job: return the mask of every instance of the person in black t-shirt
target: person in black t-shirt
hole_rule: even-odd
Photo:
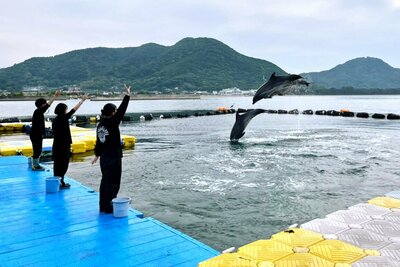
[[[56,117],[52,123],[53,136],[54,136],[52,149],[52,153],[54,164],[53,171],[54,169],[54,176],[61,177],[61,182],[60,189],[70,188],[70,184],[64,182],[64,177],[68,169],[69,163],[70,153],[72,141],[70,129],[69,124],[69,120],[71,117],[79,108],[88,97],[87,95],[83,95],[79,103],[68,112],[67,111],[68,108],[66,104],[60,103],[56,106],[55,111]]]
[[[48,101],[44,98],[40,98],[35,101],[35,106],[38,108],[34,112],[32,118],[32,125],[30,133],[30,138],[32,145],[33,150],[32,163],[32,170],[37,171],[42,171],[46,169],[39,164],[41,153],[42,153],[43,137],[45,129],[44,113],[46,112],[57,96],[58,97],[61,93],[61,91],[56,91],[54,96]]]
[[[125,95],[120,105],[117,110],[115,105],[111,103],[106,104],[101,111],[102,115],[96,131],[97,137],[95,149],[95,157],[92,161],[92,164],[96,163],[100,156],[100,166],[102,174],[102,177],[100,185],[100,195],[99,206],[100,212],[111,213],[113,212],[112,199],[117,197],[120,187],[122,168],[122,147],[119,126],[123,118],[129,103],[130,97],[130,86],[125,85]]]

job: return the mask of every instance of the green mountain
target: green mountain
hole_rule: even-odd
[[[380,59],[369,57],[363,57],[350,60],[327,71],[304,73],[303,76],[314,83],[316,87],[323,87],[327,89],[332,88],[338,89],[343,88],[348,88],[363,89],[366,91],[365,89],[396,89],[400,88],[400,69],[394,68]]]
[[[117,48],[92,48],[74,51],[52,57],[44,57],[32,58],[8,68],[0,69],[0,89],[14,91],[19,91],[25,86],[44,86],[50,88],[54,88],[66,85],[76,85],[85,90],[110,90],[114,86],[120,86],[124,83],[133,84],[136,89],[142,91],[173,89],[177,88],[188,91],[205,90],[209,91],[232,87],[238,87],[242,89],[252,89],[257,88],[263,83],[262,76],[269,77],[273,71],[284,75],[283,70],[270,62],[245,56],[237,52],[228,46],[214,39],[206,38],[185,38],[172,46],[163,46],[152,43],[146,44],[139,47]]]

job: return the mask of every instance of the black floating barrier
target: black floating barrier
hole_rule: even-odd
[[[87,122],[89,120],[87,116],[83,115],[76,115],[72,117],[72,120],[76,123],[80,123]]]
[[[357,113],[356,116],[358,118],[369,118],[369,114],[365,112],[359,112],[361,113]]]
[[[297,115],[299,114],[299,110],[298,109],[295,109],[291,110],[287,113]]]
[[[177,118],[186,118],[190,116],[187,114],[179,114],[178,113]]]
[[[317,115],[326,115],[326,111],[324,110],[318,110],[314,113]]]
[[[21,119],[20,117],[20,122],[31,122],[32,121],[32,117],[22,117]]]
[[[2,123],[13,123],[20,122],[20,121],[18,117],[12,117],[8,118],[5,118],[0,121]]]
[[[339,114],[344,117],[354,117],[355,116],[354,112],[346,111],[342,112]]]
[[[311,109],[307,110],[304,110],[302,113],[302,114],[307,115],[313,115],[313,110],[309,110]]]
[[[140,115],[140,119],[139,117],[140,121],[151,121],[153,119],[153,115],[151,113],[149,114],[145,114],[141,116]]]
[[[385,115],[384,114],[376,113],[372,115],[372,118],[377,119],[385,119]]]
[[[276,110],[269,109],[268,111],[267,109],[267,113],[272,114],[276,114],[279,112]]]
[[[387,119],[390,120],[399,120],[400,118],[400,116],[396,114],[390,113],[387,115]]]
[[[133,119],[129,116],[124,116],[122,120],[123,121],[130,121]]]
[[[161,116],[160,114],[160,119],[168,119],[172,118],[172,114],[162,114]]]
[[[339,116],[340,114],[340,112],[333,110],[328,110],[326,113],[326,115],[331,116]]]
[[[288,114],[288,111],[279,109],[278,112],[278,114]]]

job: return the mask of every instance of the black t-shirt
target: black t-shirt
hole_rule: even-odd
[[[53,143],[53,147],[69,147],[72,142],[71,134],[69,124],[69,120],[74,113],[75,113],[75,109],[71,109],[68,113],[61,115],[57,115],[55,119],[53,120],[52,125],[53,134],[54,138]]]
[[[96,131],[97,138],[96,139],[95,155],[104,158],[122,158],[122,151],[121,138],[119,129],[119,125],[121,122],[128,106],[130,97],[125,95],[122,102],[118,108],[116,113],[112,117],[106,118],[107,117],[102,117]]]
[[[32,119],[32,126],[30,134],[32,136],[41,136],[44,134],[45,128],[44,114],[50,106],[47,103],[42,106],[36,109],[33,114]]]

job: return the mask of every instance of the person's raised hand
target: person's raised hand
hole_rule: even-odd
[[[82,101],[84,101],[90,98],[88,94],[84,94],[81,98]]]
[[[131,87],[132,86],[129,86],[125,84],[124,83],[125,90],[125,94],[129,96],[130,96],[131,92],[130,93]]]

